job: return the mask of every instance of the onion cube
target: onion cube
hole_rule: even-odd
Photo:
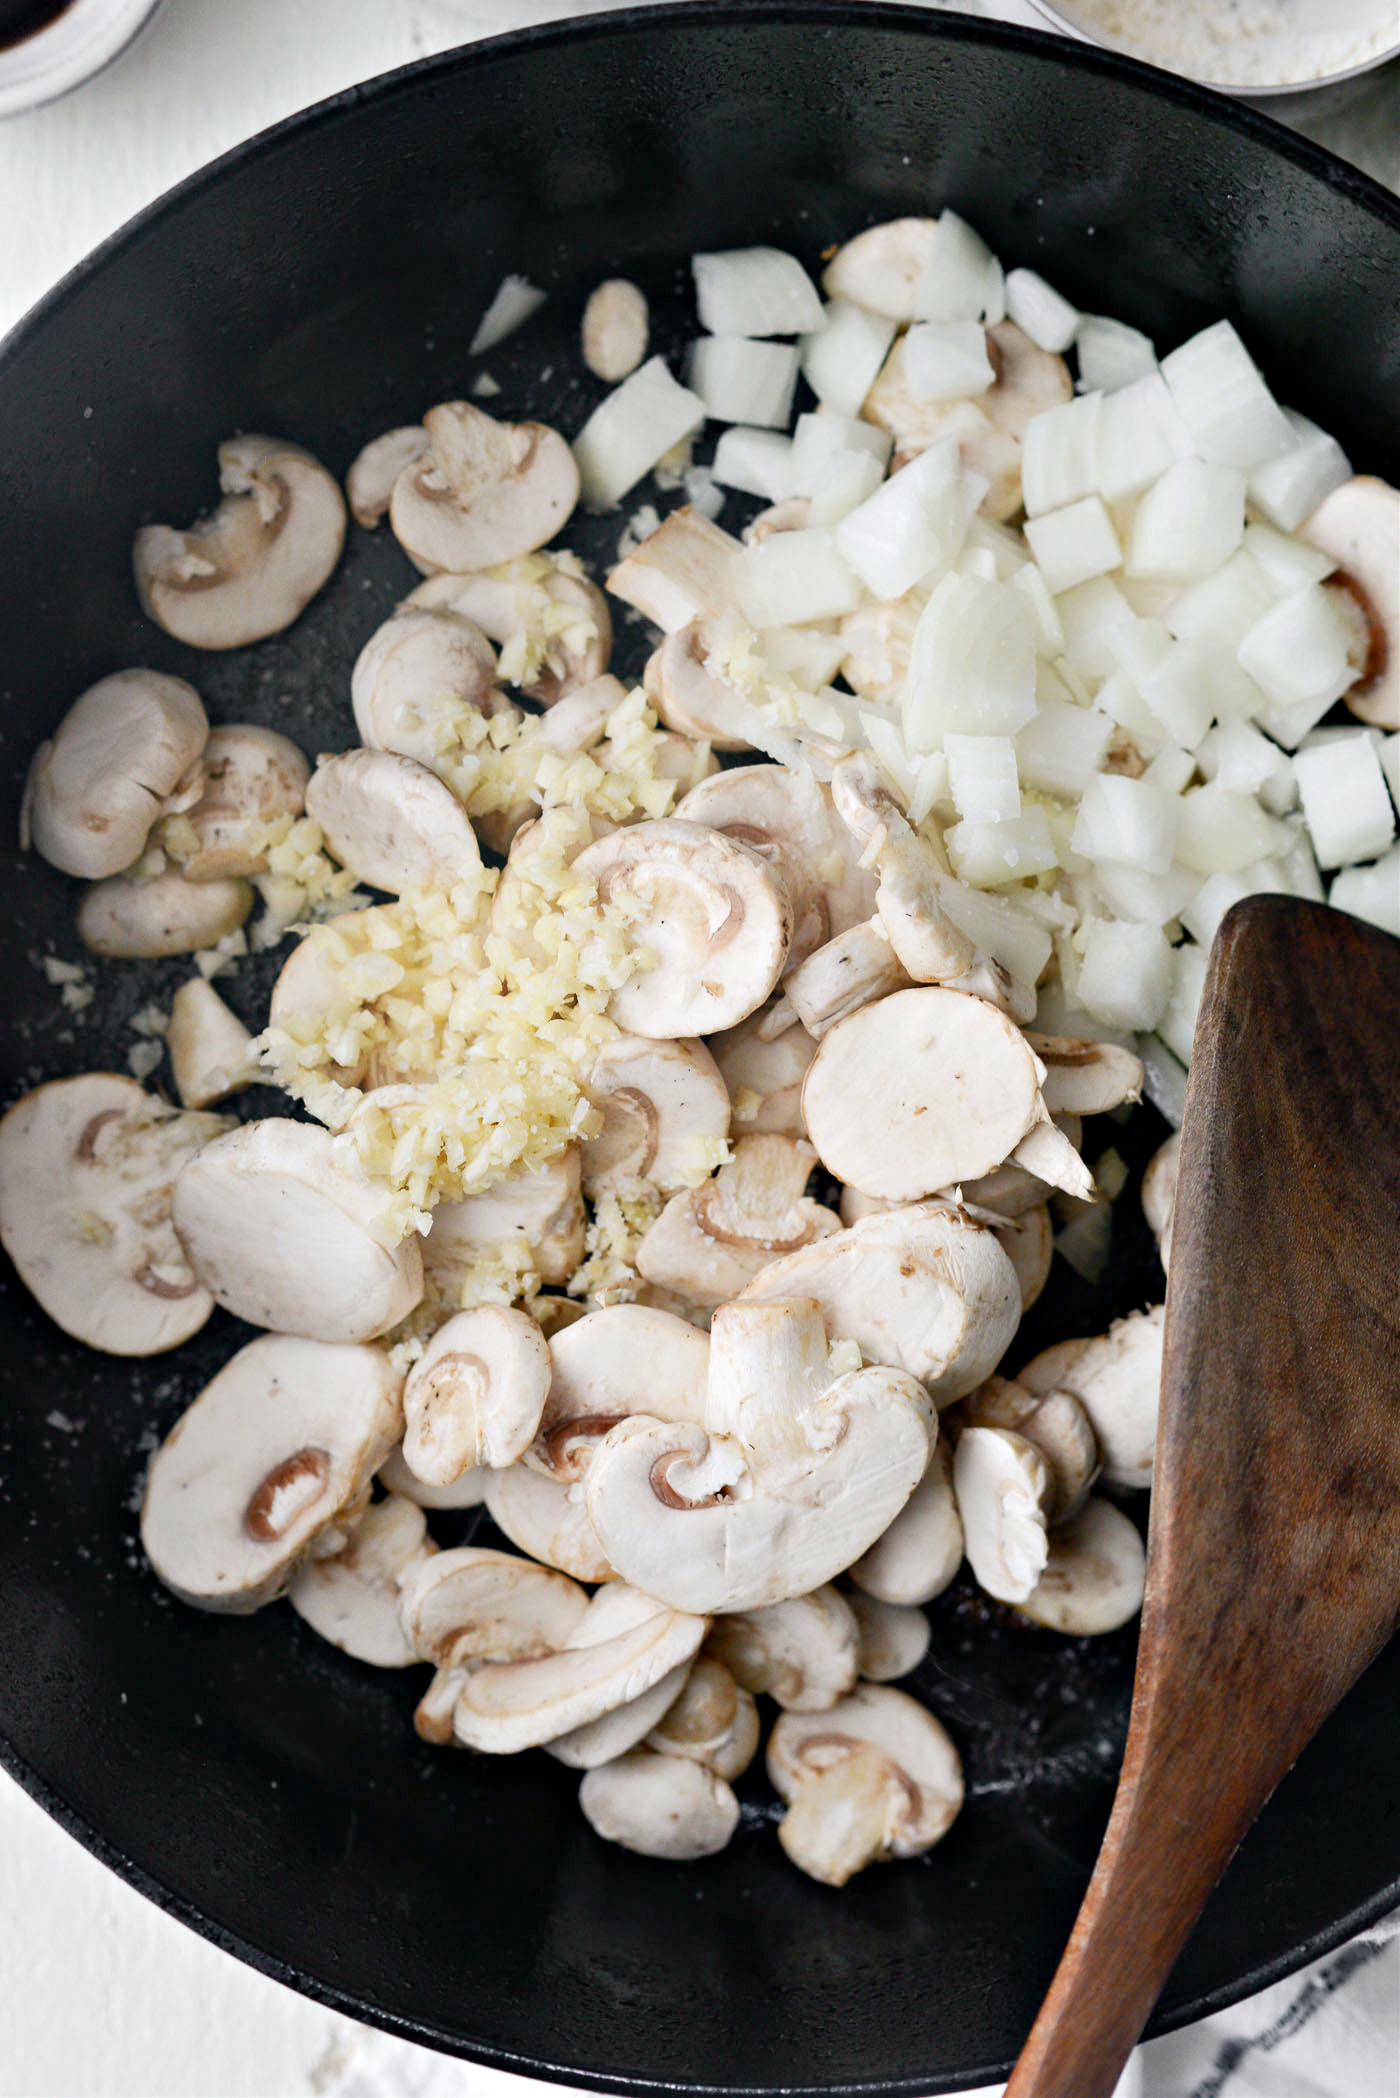
[[[1248,549],[1249,529],[1245,532],[1245,544],[1211,574],[1184,588],[1165,610],[1162,621],[1176,639],[1190,640],[1234,654],[1248,629],[1271,607],[1280,593]]]
[[[824,325],[803,336],[799,347],[802,372],[818,399],[841,416],[856,416],[885,360],[896,334],[896,323],[842,298],[829,301],[824,310]]]
[[[1346,615],[1331,593],[1318,584],[1305,585],[1277,602],[1250,627],[1239,644],[1237,654],[1240,665],[1262,689],[1290,733],[1302,712],[1315,707],[1310,720],[1291,737],[1294,745],[1355,679],[1347,654],[1351,631]]]
[[[1097,774],[1086,785],[1072,837],[1073,850],[1090,861],[1107,860],[1140,868],[1148,873],[1165,874],[1173,862],[1182,807],[1181,798],[1139,780],[1119,774]]]
[[[1052,353],[1062,353],[1072,346],[1081,318],[1077,309],[1036,272],[1028,268],[1018,268],[1007,273],[1005,280],[1005,299],[1007,315],[1039,348]]]
[[[1125,635],[1138,624],[1138,616],[1122,592],[1109,577],[1095,579],[1061,595],[1055,600],[1065,639],[1065,656],[1074,668],[1087,678],[1106,678],[1119,666],[1114,650]],[[1169,640],[1163,629],[1163,647]]]
[[[1180,1129],[1184,1118],[1186,1090],[1186,1072],[1184,1066],[1157,1034],[1139,1034],[1134,1045],[1144,1069],[1143,1093],[1174,1129]]]
[[[1155,368],[1103,398],[1099,419],[1097,466],[1097,488],[1107,501],[1119,501],[1146,488],[1180,458],[1193,455],[1194,445],[1161,373]]]
[[[898,473],[888,478],[837,526],[836,542],[844,559],[875,597],[888,602],[900,597],[933,572],[948,567],[956,556],[985,483],[963,473],[956,443],[950,440],[926,449]]]
[[[1208,960],[1208,949],[1187,941],[1172,951],[1171,982],[1167,1002],[1156,1023],[1156,1030],[1167,1047],[1184,1064],[1189,1064]]]
[[[1007,822],[1022,813],[1015,744],[1006,736],[946,735],[943,748],[948,762],[949,791],[959,816],[979,825]]]
[[[830,456],[819,485],[809,499],[808,523],[814,526],[830,526],[838,523],[875,493],[884,481],[883,468],[869,452],[841,450]]]
[[[1207,877],[1191,903],[1181,912],[1182,922],[1189,933],[1205,948],[1209,948],[1224,917],[1233,905],[1256,891],[1253,885],[1239,874],[1217,873]]]
[[[1102,763],[1112,739],[1113,724],[1106,715],[1059,700],[1042,701],[1036,716],[1019,731],[1015,744],[1019,774],[1027,786],[1060,796],[1079,798]]]
[[[1190,790],[1178,799],[1179,825],[1176,850],[1181,862],[1204,875],[1236,872],[1258,859],[1289,846],[1292,838],[1286,827],[1268,815],[1253,796],[1237,793],[1212,784]]]
[[[1023,880],[1054,869],[1059,862],[1045,809],[1032,805],[1015,818],[999,822],[963,821],[947,829],[943,838],[955,873],[962,881],[979,888],[992,888],[1007,882]]]
[[[1169,581],[1191,581],[1221,566],[1242,542],[1245,518],[1245,482],[1242,474],[1230,467],[1188,459],[1178,460],[1143,494],[1133,521],[1125,572],[1132,576],[1153,576]]]
[[[1114,526],[1102,499],[1093,495],[1028,520],[1025,529],[1027,541],[1049,589],[1056,595],[1102,575],[1122,565],[1122,550]]]
[[[1026,562],[1007,579],[1027,596],[1036,617],[1038,653],[1044,658],[1055,658],[1063,653],[1065,645],[1064,629],[1059,617],[1054,597],[1038,567],[1033,562]]]
[[[1232,324],[1224,319],[1204,329],[1162,360],[1162,372],[1203,460],[1247,473],[1292,448],[1295,435]]]
[[[1247,526],[1241,555],[1236,560],[1248,557],[1272,589],[1274,596],[1282,596],[1309,583],[1321,582],[1333,573],[1337,563],[1330,554],[1296,537],[1257,521]]]
[[[691,346],[688,374],[690,388],[704,401],[707,415],[713,420],[786,431],[799,372],[796,347],[733,335],[712,335],[698,338]]]
[[[756,337],[802,334],[822,326],[823,303],[801,263],[791,254],[763,246],[692,256],[700,324],[711,334]]]
[[[787,495],[793,441],[778,431],[735,425],[723,431],[717,445],[711,471],[713,479],[724,486],[761,497],[771,504],[780,501]]]
[[[736,597],[743,616],[755,627],[782,626],[841,616],[855,609],[861,599],[860,585],[842,558],[829,531],[815,528],[774,534],[733,557],[732,570]]]
[[[1196,762],[1206,780],[1228,790],[1256,796],[1273,815],[1281,815],[1297,801],[1297,785],[1292,763],[1280,747],[1247,722],[1230,718],[1211,730],[1196,750]]]
[[[1325,871],[1374,859],[1396,836],[1395,816],[1373,737],[1362,728],[1296,754],[1293,763],[1304,817],[1320,867]]]
[[[1175,863],[1163,876],[1107,861],[1099,861],[1093,869],[1092,886],[1114,917],[1165,927],[1180,919],[1202,887],[1202,876]]]
[[[675,380],[661,356],[649,359],[601,401],[572,443],[580,473],[582,498],[591,508],[610,508],[671,450],[701,427],[706,413],[703,401]]]
[[[1035,618],[1026,596],[1010,585],[954,574],[945,575],[931,594],[914,631],[903,701],[905,736],[911,750],[926,751],[938,745],[947,732],[1014,735],[1034,715],[1037,660]],[[892,487],[913,470],[913,465],[894,478]]]
[[[1114,1027],[1146,1032],[1156,1028],[1166,1009],[1173,985],[1173,951],[1160,927],[1134,923],[1088,919],[1082,927],[1078,942],[1081,952],[1077,989],[1078,1002],[1090,1016]]]
[[[789,479],[786,493],[791,496],[812,496],[820,485],[830,459],[841,451],[867,451],[884,471],[893,447],[893,434],[850,415],[824,412],[799,414],[793,434]]]
[[[970,398],[988,391],[997,377],[988,355],[986,333],[978,322],[922,322],[910,327],[903,340],[903,371],[908,391],[914,400],[938,402]]]
[[[1332,492],[1352,476],[1348,458],[1337,441],[1306,418],[1285,408],[1283,413],[1295,443],[1254,468],[1249,477],[1249,493],[1256,507],[1283,532],[1294,532]]]
[[[1102,397],[1097,391],[1047,409],[1029,419],[1023,435],[1021,467],[1023,499],[1028,516],[1034,517],[1096,493],[1099,479],[1099,440]]]
[[[1372,865],[1349,867],[1338,873],[1331,886],[1328,901],[1336,907],[1400,937],[1400,845]]]
[[[1194,751],[1211,726],[1216,714],[1211,677],[1211,652],[1192,641],[1174,640],[1142,685],[1140,694],[1165,732],[1185,751]],[[1222,658],[1227,670],[1238,674],[1237,666]]]
[[[1004,280],[1001,264],[981,237],[956,213],[946,208],[938,219],[925,264],[913,288],[912,311],[915,321],[979,321],[991,326],[1006,316]]]
[[[1023,984],[1035,985],[1054,950],[1051,932],[1016,901],[953,880],[940,884],[939,900],[947,915],[981,950]]]
[[[1120,727],[1136,742],[1150,750],[1160,739],[1161,727],[1131,680],[1123,672],[1115,672],[1103,681],[1093,699],[1094,708]]]
[[[1194,776],[1197,767],[1194,754],[1169,741],[1163,744],[1154,755],[1142,776],[1146,783],[1171,794],[1181,794]]]
[[[1147,335],[1123,322],[1109,317],[1090,315],[1082,319],[1076,332],[1075,344],[1080,385],[1085,391],[1098,390],[1108,393],[1118,390],[1157,370],[1157,357],[1154,344]]]

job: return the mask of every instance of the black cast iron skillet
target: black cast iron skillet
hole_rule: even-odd
[[[228,657],[194,657],[139,618],[127,574],[134,525],[191,517],[211,500],[214,445],[238,427],[295,437],[340,471],[366,436],[469,384],[465,342],[505,268],[548,287],[551,304],[520,338],[483,360],[502,384],[501,409],[579,424],[594,394],[574,350],[581,297],[604,274],[633,274],[652,296],[662,348],[689,332],[686,259],[694,249],[772,240],[808,258],[874,219],[954,203],[1010,262],[1036,264],[1084,308],[1118,313],[1169,344],[1222,312],[1239,322],[1281,396],[1335,430],[1360,465],[1400,473],[1400,205],[1263,118],[1139,67],[1046,38],[878,5],[752,5],[643,11],[507,38],[349,92],[230,156],[136,222],[48,299],[0,360],[0,782],[8,841],[31,748],[89,680],[143,661],[191,676],[216,718],[276,721],[311,751],[350,743],[347,674],[356,649],[406,586],[406,566],[384,536],[355,533],[339,575],[290,635]],[[139,1888],[230,1951],[320,1999],[440,2048],[593,2086],[943,2092],[1005,2072],[1049,1978],[1097,1849],[1127,1718],[1133,1635],[1073,1645],[1011,1622],[958,1588],[935,1607],[935,1647],[917,1682],[965,1750],[970,1803],[940,1850],[831,1894],[796,1875],[777,1852],[762,1778],[746,1781],[747,1821],[729,1851],[703,1866],[666,1867],[602,1845],[576,1812],[576,1777],[539,1755],[496,1762],[427,1751],[408,1727],[416,1682],[363,1669],[323,1645],[285,1609],[238,1621],[205,1617],[169,1601],[140,1562],[133,1511],[145,1450],[246,1333],[222,1315],[177,1356],[128,1365],[70,1346],[6,1276],[0,1301],[0,1754],[60,1822]],[[1202,2015],[1326,1949],[1400,1898],[1400,1810],[1393,1771],[1400,1647],[1363,1681],[1280,1791],[1211,1905],[1164,1998],[1156,2030]],[[183,978],[185,965],[103,968],[98,1004],[74,1024],[34,964],[43,949],[73,955],[75,885],[5,850],[3,1092],[125,1056],[130,1011]],[[1021,1352],[1161,1295],[1160,1271],[1127,1199],[1108,1286],[1095,1294],[1061,1271]],[[241,972],[228,995],[258,1025],[267,967]],[[616,540],[616,518],[580,542],[600,555]]]

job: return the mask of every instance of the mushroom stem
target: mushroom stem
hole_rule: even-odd
[[[884,1852],[907,1790],[899,1773],[878,1749],[862,1743],[802,1783],[778,1827],[778,1840],[790,1860],[809,1876],[833,1887],[840,1887]]]

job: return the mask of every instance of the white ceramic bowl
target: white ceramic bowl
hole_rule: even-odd
[[[103,70],[133,42],[161,6],[163,0],[69,0],[68,6],[47,25],[13,45],[0,50],[0,117],[14,115],[59,98]]]

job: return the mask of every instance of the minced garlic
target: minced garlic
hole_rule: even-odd
[[[602,1304],[625,1302],[634,1298],[643,1281],[635,1265],[639,1244],[664,1207],[664,1197],[651,1181],[631,1177],[615,1188],[597,1195],[585,1239],[585,1258],[566,1285],[568,1294]]]

